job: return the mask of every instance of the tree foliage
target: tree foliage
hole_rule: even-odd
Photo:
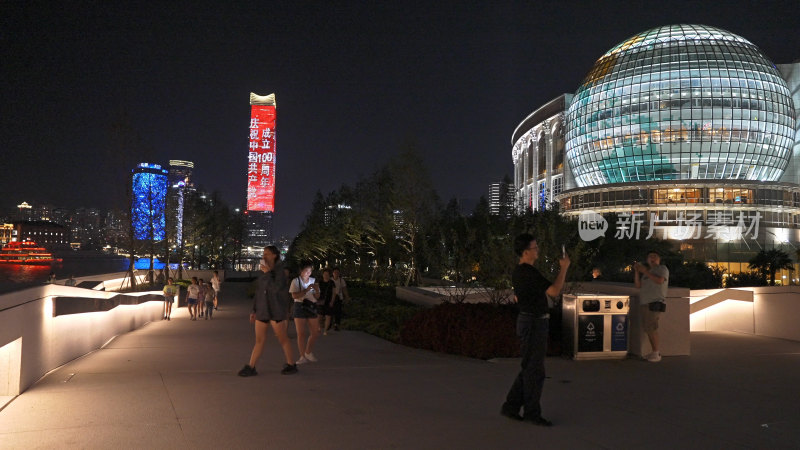
[[[749,268],[756,271],[760,274],[763,284],[766,284],[766,280],[769,279],[769,285],[775,286],[775,281],[776,273],[781,270],[793,270],[794,266],[791,257],[787,253],[777,249],[762,250],[749,260]]]

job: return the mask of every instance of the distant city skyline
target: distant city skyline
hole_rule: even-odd
[[[645,7],[632,7],[629,2],[559,2],[555,3],[485,2],[462,4],[403,2],[376,5],[284,3],[270,6],[268,13],[258,5],[178,0],[157,7],[96,2],[65,7],[59,3],[11,2],[4,4],[2,44],[0,141],[6,163],[0,183],[0,211],[24,202],[107,208],[124,206],[124,183],[119,182],[135,164],[146,161],[166,165],[171,158],[193,161],[199,189],[218,192],[231,207],[244,205],[248,111],[244,102],[250,92],[277,94],[280,102],[274,226],[277,235],[297,233],[317,192],[328,193],[345,184],[354,185],[412,143],[420,150],[441,200],[480,198],[489,184],[513,172],[507,145],[514,126],[536,106],[574,89],[607,48],[642,30],[676,23],[703,24],[718,27],[748,38],[778,65],[798,59],[797,1],[711,3],[667,0]]]

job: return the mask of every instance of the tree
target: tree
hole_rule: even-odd
[[[794,270],[793,262],[788,254],[778,249],[773,249],[769,250],[761,250],[759,253],[749,260],[749,268],[753,270],[757,270],[761,275],[763,281],[766,282],[767,277],[769,277],[769,284],[774,286],[776,273],[780,270]]]
[[[421,238],[426,227],[432,223],[438,204],[438,196],[434,189],[426,167],[414,144],[406,144],[402,152],[389,163],[388,167],[391,178],[391,205],[393,206],[395,239],[397,243],[403,251],[402,257],[407,259],[408,266],[404,285],[409,285],[420,278],[419,258],[424,251],[424,242]]]

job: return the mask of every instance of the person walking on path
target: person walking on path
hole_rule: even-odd
[[[219,295],[221,290],[221,282],[218,271],[214,270],[211,282],[211,284],[216,294],[213,302],[214,310],[218,310],[219,299]]]
[[[647,256],[647,266],[635,261],[634,266],[634,285],[640,289],[640,309],[641,325],[648,337],[652,349],[651,353],[645,356],[646,361],[659,362],[661,358],[659,343],[658,325],[660,317],[666,309],[665,301],[668,289],[669,271],[667,267],[661,264],[660,254],[655,251],[650,251]]]
[[[317,358],[313,354],[313,345],[320,333],[316,309],[317,301],[320,296],[320,288],[315,283],[315,279],[311,277],[312,267],[311,263],[303,263],[299,276],[292,280],[289,290],[293,298],[293,312],[295,327],[297,334],[297,343],[300,357],[296,364],[303,364],[309,362],[316,362]]]
[[[280,260],[280,251],[274,246],[269,246],[264,249],[263,257],[260,267],[262,273],[256,281],[256,288],[252,312],[249,317],[250,323],[254,324],[255,330],[255,344],[251,353],[249,363],[240,370],[238,375],[244,377],[257,375],[256,365],[263,351],[269,327],[271,327],[283,350],[286,362],[280,373],[287,375],[298,372],[292,353],[292,347],[287,334],[289,313],[285,300],[288,295],[288,288],[283,266]]]
[[[205,289],[203,294],[204,296],[203,300],[205,304],[205,319],[207,320],[212,319],[213,307],[214,298],[216,297],[216,293],[212,286],[210,282],[204,285]]]
[[[345,280],[341,276],[340,269],[337,267],[333,269],[333,281],[335,285],[335,289],[333,303],[333,309],[332,313],[333,319],[333,330],[338,331],[340,325],[344,303],[350,299],[349,294]]]
[[[205,281],[201,277],[198,284],[200,289],[198,297],[198,305],[197,305],[199,313],[198,317],[203,319],[204,315],[205,301],[204,303],[206,285]]]
[[[324,269],[322,273],[323,275],[323,280],[319,283],[320,291],[320,299],[319,297],[320,308],[319,325],[323,335],[327,335],[327,332],[330,327],[333,310],[333,305],[335,289],[335,284],[331,278],[330,269]]]
[[[170,320],[172,307],[175,297],[178,292],[177,286],[174,285],[174,281],[171,277],[167,279],[167,284],[164,286],[163,291],[165,305],[165,309],[164,320]]]
[[[516,331],[521,343],[521,369],[507,395],[506,400],[501,409],[501,414],[515,420],[525,420],[541,426],[551,426],[552,422],[542,417],[540,401],[545,377],[544,361],[546,354],[547,340],[549,328],[548,297],[555,297],[559,295],[564,285],[566,273],[571,261],[565,253],[559,261],[560,270],[553,284],[549,281],[533,266],[539,255],[538,245],[535,237],[528,233],[517,236],[514,242],[514,250],[520,261],[512,273],[512,284],[519,311],[516,327]],[[519,414],[521,407],[524,414]]]
[[[191,277],[191,284],[187,288],[187,306],[190,316],[190,320],[196,320],[198,300],[199,299],[200,289],[197,277]]]

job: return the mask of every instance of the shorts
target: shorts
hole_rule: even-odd
[[[652,311],[649,308],[649,304],[640,305],[641,323],[643,332],[649,333],[657,330],[660,316],[664,313],[660,312]]]
[[[263,320],[257,319],[257,321],[265,324],[269,324],[270,322],[275,323],[280,323],[283,321],[281,320]]]
[[[308,310],[309,309],[303,308],[302,302],[294,302],[293,309],[293,313],[292,317],[300,319],[304,319],[317,318],[317,314]]]
[[[198,302],[196,298],[188,298],[187,303],[189,305],[197,305]]]

